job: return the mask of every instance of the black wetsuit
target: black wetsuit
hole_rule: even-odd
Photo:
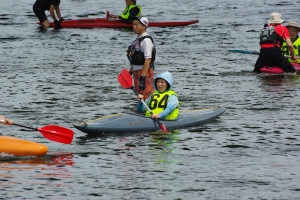
[[[35,14],[38,18],[41,23],[45,21],[46,19],[47,21],[47,19],[46,15],[44,11],[49,10],[50,10],[51,5],[56,6],[58,6],[60,4],[60,0],[38,0],[34,3],[33,8],[33,10]]]

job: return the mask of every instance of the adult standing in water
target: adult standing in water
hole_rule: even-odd
[[[270,14],[270,19],[269,17],[268,25],[261,31],[260,38],[260,47],[261,45],[259,56],[257,60],[255,65],[254,72],[259,73],[261,68],[265,66],[276,66],[280,68],[285,72],[296,74],[296,71],[292,65],[284,56],[281,51],[281,48],[284,41],[286,41],[287,47],[290,52],[291,58],[292,60],[296,60],[293,47],[288,30],[285,26],[281,25],[284,21],[281,17],[281,14],[275,12]]]
[[[300,37],[298,36],[299,30],[300,28],[298,23],[296,22],[291,22],[287,25],[286,26],[289,32],[291,41],[293,45],[294,49],[295,56],[297,56],[297,58],[300,54]],[[284,42],[281,50],[282,50],[283,55],[287,55],[290,56],[290,52],[288,50],[286,42]],[[290,58],[287,59],[291,62],[296,62]],[[297,63],[300,63],[300,59],[297,59]]]
[[[124,22],[129,24],[132,23],[134,17],[140,16],[142,11],[142,7],[138,5],[136,5],[136,0],[125,0],[126,6],[126,7],[121,16],[116,15],[112,14],[109,15],[109,17],[117,19],[121,19]]]
[[[33,10],[35,14],[38,18],[41,23],[43,28],[46,29],[50,27],[50,24],[45,13],[46,10],[49,10],[51,16],[55,24],[55,28],[57,29],[61,28],[60,22],[63,20],[61,16],[60,9],[59,4],[60,6],[60,0],[36,0],[36,1],[33,6]]]
[[[153,74],[154,67],[154,63],[156,51],[155,50],[153,38],[147,34],[146,30],[148,25],[148,19],[145,17],[135,17],[133,23],[133,30],[137,37],[128,48],[127,53],[128,60],[130,61],[130,68],[129,72],[133,75],[134,85],[138,92],[138,93],[143,95],[144,99],[147,99],[154,91],[153,83],[154,77],[154,72]]]

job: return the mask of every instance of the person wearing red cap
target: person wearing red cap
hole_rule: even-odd
[[[286,42],[288,50],[289,50],[292,60],[297,60],[295,55],[293,46],[290,37],[289,33],[286,27],[281,25],[283,23],[283,19],[281,18],[281,14],[276,12],[271,14],[267,26],[261,31],[260,38],[260,53],[255,65],[254,72],[259,73],[261,68],[265,66],[276,66],[280,68],[285,72],[296,74],[296,71],[292,65],[284,56],[281,51],[281,48],[284,41]]]
[[[154,78],[154,74],[153,72],[154,68],[154,64],[156,52],[153,39],[150,35],[147,34],[146,30],[148,26],[148,19],[145,17],[135,17],[133,23],[133,30],[137,37],[127,49],[127,57],[130,62],[130,68],[129,72],[133,75],[134,85],[138,92],[138,93],[143,95],[144,99],[147,99],[154,91],[153,82]]]
[[[289,32],[291,41],[293,45],[294,49],[295,56],[299,57],[300,53],[300,37],[298,36],[299,30],[299,24],[296,22],[291,22],[287,25],[286,26]],[[284,42],[281,49],[284,56],[285,55],[290,56],[290,52],[288,50],[286,42]],[[287,59],[291,62],[296,62],[290,58]],[[300,59],[298,57],[297,62],[298,63],[300,63]]]
[[[134,17],[142,15],[141,14],[142,10],[141,6],[140,6],[136,4],[136,0],[125,0],[126,6],[126,7],[121,15],[121,16],[116,15],[112,14],[109,14],[110,19],[111,18],[120,19],[124,22],[129,24],[132,23]]]

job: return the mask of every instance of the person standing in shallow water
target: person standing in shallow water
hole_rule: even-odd
[[[281,48],[284,41],[286,41],[287,47],[290,52],[291,58],[293,60],[297,60],[294,53],[294,49],[290,37],[289,33],[286,27],[281,25],[283,23],[283,19],[281,18],[281,14],[276,12],[271,14],[267,26],[261,31],[260,40],[260,53],[255,65],[254,72],[259,73],[261,68],[265,66],[276,66],[280,68],[285,72],[296,74],[296,71],[290,62],[282,55]]]
[[[133,30],[137,37],[127,49],[127,57],[130,62],[130,68],[129,73],[133,74],[134,85],[138,93],[143,95],[144,99],[146,99],[154,92],[154,88],[152,84],[154,77],[154,63],[156,51],[155,50],[153,38],[147,34],[146,30],[148,25],[148,19],[145,17],[135,17],[133,23]]]
[[[299,30],[299,24],[296,22],[291,22],[287,25],[286,26],[289,32],[291,41],[293,45],[294,49],[295,56],[299,57],[300,53],[300,37],[298,36]],[[291,56],[290,55],[290,53],[287,47],[287,46],[286,42],[284,42],[281,50],[282,50],[283,55]],[[291,62],[295,62],[295,60],[293,60],[290,58],[287,59]],[[297,62],[298,63],[300,63],[300,59],[298,57]]]
[[[59,4],[60,6],[60,0],[36,0],[36,1],[33,6],[33,11],[38,18],[42,25],[41,29],[42,28],[46,29],[50,27],[50,24],[45,13],[46,10],[49,10],[51,16],[55,24],[55,28],[57,29],[61,28],[61,23],[63,19],[61,16],[60,9]]]
[[[109,15],[110,18],[120,19],[124,22],[129,24],[132,23],[134,17],[140,16],[142,11],[142,7],[138,5],[136,5],[136,0],[125,0],[126,6],[126,7],[121,15],[121,16],[116,15],[112,14]]]

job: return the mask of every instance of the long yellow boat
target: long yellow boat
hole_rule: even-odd
[[[8,136],[0,136],[0,153],[11,154],[15,156],[41,156],[45,155],[48,151],[48,147],[45,145],[38,143],[26,140]]]

